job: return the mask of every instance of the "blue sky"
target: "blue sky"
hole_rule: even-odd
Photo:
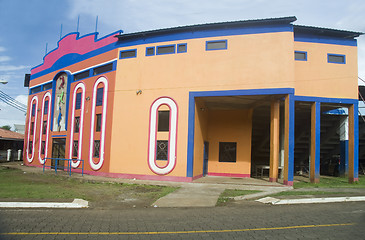
[[[338,0],[228,0],[221,1],[213,0],[25,0],[0,0],[0,79],[10,82],[6,85],[0,84],[0,89],[26,105],[28,89],[23,87],[24,75],[33,67],[41,64],[47,48],[48,52],[55,48],[60,37],[62,23],[62,36],[76,31],[78,18],[80,15],[79,30],[81,36],[95,31],[96,16],[98,16],[98,26],[99,38],[121,29],[126,33],[177,26],[215,22],[291,16],[295,16],[299,19],[293,24],[341,29],[361,32],[365,32],[365,22],[362,17],[365,10],[365,0],[352,0],[348,1]],[[11,125],[24,123],[25,117],[23,113],[0,102],[0,126],[7,124]],[[359,76],[365,80],[365,36],[358,38],[359,62]]]

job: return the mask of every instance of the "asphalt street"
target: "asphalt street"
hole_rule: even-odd
[[[80,209],[76,210],[54,209],[0,209],[0,239],[282,239],[365,239],[365,202],[320,204],[286,205],[275,206],[249,201],[239,201],[228,206],[200,208],[155,208],[115,210],[111,209]]]

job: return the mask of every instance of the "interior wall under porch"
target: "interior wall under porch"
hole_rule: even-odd
[[[244,177],[250,177],[251,169],[251,143],[252,121],[252,109],[226,110],[212,110],[207,108],[204,104],[204,102],[197,99],[196,104],[195,132],[194,161],[194,177],[202,176],[203,175],[204,142],[209,142],[208,175],[219,176]],[[227,143],[236,145],[235,161],[229,162],[222,161],[220,158],[220,143]]]

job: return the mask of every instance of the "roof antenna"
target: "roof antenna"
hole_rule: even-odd
[[[63,25],[61,23],[60,32],[60,40],[62,37],[62,29]]]
[[[79,32],[79,25],[80,15],[78,15],[77,27],[77,31],[75,32]]]
[[[48,51],[47,52],[48,47],[48,43],[46,43],[45,55],[46,55]]]
[[[95,32],[97,32],[98,18],[98,16],[96,16],[96,21]]]

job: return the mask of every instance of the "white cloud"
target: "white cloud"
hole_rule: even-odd
[[[0,62],[4,62],[9,61],[12,59],[8,56],[0,56]]]
[[[30,68],[30,66],[18,65],[20,66],[10,65],[0,65],[0,71],[15,71],[19,70],[26,69]]]
[[[3,52],[7,50],[3,47],[1,46],[0,46],[0,52]]]

